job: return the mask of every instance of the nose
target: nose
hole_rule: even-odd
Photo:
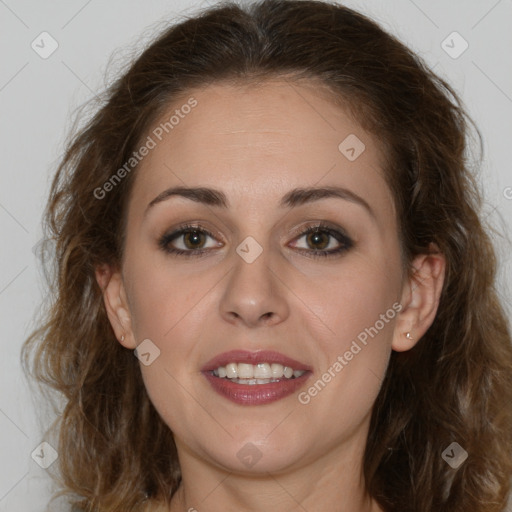
[[[220,307],[221,316],[228,322],[234,324],[243,324],[248,327],[268,326],[277,324],[285,320],[289,313],[289,306],[286,297],[287,289],[283,282],[278,270],[271,268],[265,250],[255,261],[249,263],[237,256],[232,270],[226,282],[226,286],[221,300]]]

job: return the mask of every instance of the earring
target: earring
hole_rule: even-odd
[[[121,342],[124,342],[125,338],[125,337],[123,334],[121,337]]]
[[[411,335],[410,332],[407,332],[406,334],[406,338],[409,340],[413,341],[414,340]]]

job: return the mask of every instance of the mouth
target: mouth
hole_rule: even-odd
[[[214,390],[219,394],[235,403],[243,405],[261,405],[282,399],[292,394],[300,388],[312,373],[312,367],[273,351],[266,351],[250,352],[237,350],[221,354],[210,361],[202,368],[202,372]]]

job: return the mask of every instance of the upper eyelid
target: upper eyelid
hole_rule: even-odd
[[[342,227],[333,225],[329,222],[321,221],[316,221],[316,223],[304,225],[293,229],[293,235],[299,235],[314,229],[326,231],[332,230],[337,231],[346,236],[348,236]],[[176,235],[185,232],[196,230],[212,236],[221,236],[215,233],[217,231],[200,225],[195,225],[192,224],[188,225],[183,225],[164,233],[169,235],[173,234]]]
[[[334,231],[349,241],[353,242],[353,240],[342,227],[332,225],[332,223],[324,221],[318,221],[315,223],[293,229],[293,238],[301,237],[315,230],[328,233],[331,237],[338,239],[331,231]],[[164,233],[163,237],[171,237],[168,241],[173,241],[180,238],[185,234],[191,231],[196,230],[210,237],[214,238],[221,237],[217,235],[210,229],[200,225],[186,224],[167,233]],[[338,240],[339,243],[342,243],[342,240]],[[193,250],[188,251],[193,253]]]

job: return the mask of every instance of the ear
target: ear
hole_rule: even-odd
[[[103,297],[108,317],[117,338],[122,345],[130,349],[135,349],[137,345],[132,330],[132,326],[131,315],[125,291],[123,279],[120,271],[105,264],[96,268],[95,275],[98,283],[103,293]]]
[[[409,350],[415,345],[433,323],[437,312],[445,277],[446,261],[444,256],[435,244],[431,244],[429,248],[432,252],[419,255],[415,258],[412,264],[413,270],[412,275],[408,278],[403,287],[401,300],[402,308],[397,318],[392,345],[392,349],[398,352]],[[410,332],[410,339],[406,336]]]

